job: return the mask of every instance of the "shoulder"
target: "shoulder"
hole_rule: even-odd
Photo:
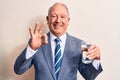
[[[71,35],[67,33],[67,38],[68,40],[72,40],[76,42],[82,42],[83,40],[74,36]]]
[[[81,45],[81,44],[85,41],[81,39],[74,36],[72,36],[68,34],[67,33],[67,37],[66,42],[69,44],[71,44],[71,46],[75,46],[80,47]]]

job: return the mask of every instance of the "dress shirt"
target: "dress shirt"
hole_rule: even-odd
[[[52,51],[53,59],[53,64],[54,62],[55,54],[55,50],[56,44],[54,40],[59,37],[54,36],[51,32],[50,34],[50,39]],[[66,39],[66,32],[65,34],[60,37],[59,36],[60,41],[61,51],[61,55],[63,56],[64,51],[63,53],[65,47]]]
[[[50,39],[52,51],[53,59],[53,63],[54,61],[54,52],[56,44],[54,40],[58,37],[54,36],[50,31]],[[66,39],[66,32],[65,34],[60,37],[59,37],[61,41],[60,44],[61,48],[61,52],[62,56],[63,56],[64,51],[63,53],[65,47]],[[28,59],[34,55],[38,50],[35,50],[35,51],[31,49],[29,45],[27,47],[26,55],[26,59]],[[101,60],[93,60],[92,64],[93,64],[94,67],[98,70],[99,69],[100,61]]]

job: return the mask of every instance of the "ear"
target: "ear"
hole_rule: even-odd
[[[70,18],[68,18],[68,21],[70,21]]]
[[[46,17],[47,23],[49,18],[47,15]]]

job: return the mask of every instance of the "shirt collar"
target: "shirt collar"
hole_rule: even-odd
[[[65,43],[66,39],[66,33],[64,34],[60,37],[59,37],[62,43]],[[57,37],[55,35],[50,32],[50,38],[53,42]]]

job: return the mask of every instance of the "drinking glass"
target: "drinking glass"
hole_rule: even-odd
[[[82,50],[82,61],[84,64],[88,64],[92,62],[92,60],[88,59],[87,56],[88,48],[93,44],[91,42],[87,41],[86,42],[82,42],[81,44]]]

